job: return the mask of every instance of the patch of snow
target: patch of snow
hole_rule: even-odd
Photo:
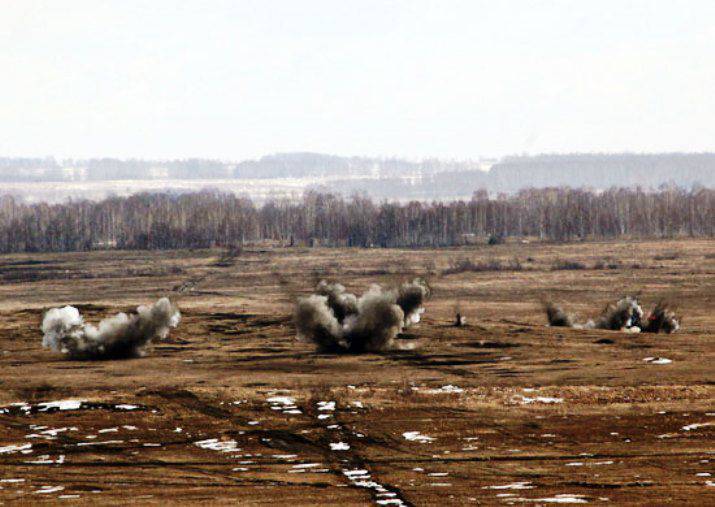
[[[278,405],[294,405],[295,403],[295,399],[291,397],[287,396],[272,396],[274,397],[267,398],[267,402]]]
[[[53,493],[61,491],[65,489],[63,486],[42,486],[41,489],[37,490],[32,493],[37,494],[46,494]]]
[[[119,444],[124,443],[123,440],[107,440],[109,441],[87,442],[81,442],[76,444],[78,447],[83,446],[103,445],[114,444]]]
[[[446,394],[463,393],[465,390],[457,386],[451,385],[446,385],[437,389],[433,389],[428,391],[429,393],[434,394]]]
[[[574,504],[578,504],[589,503],[586,499],[585,495],[566,494],[558,494],[553,497],[543,498],[528,499],[524,498],[514,499],[512,501],[524,502],[543,503],[551,503]]]
[[[292,466],[292,468],[297,469],[306,469],[313,468],[321,466],[321,464],[319,463],[307,463],[303,464],[296,464]]]
[[[199,448],[212,450],[222,452],[236,452],[242,450],[237,447],[237,442],[233,440],[222,441],[216,438],[193,442]]]
[[[25,461],[25,463],[32,464],[63,464],[65,461],[65,455],[59,455],[56,460],[51,459],[50,455],[43,455],[38,457],[38,459],[30,461]]]
[[[672,360],[667,358],[661,357],[648,357],[643,359],[643,361],[648,363],[651,364],[661,365],[668,364],[672,363]]]
[[[558,404],[563,403],[564,399],[555,397],[547,397],[543,396],[529,397],[519,395],[520,400],[517,400],[516,397],[512,400],[524,404],[540,403],[547,404]]]
[[[435,439],[431,437],[424,435],[417,431],[408,431],[410,432],[405,432],[401,435],[408,441],[413,441],[421,443],[429,443],[434,441]]]
[[[536,487],[530,482],[516,482],[511,484],[501,485],[485,486],[481,489],[502,490],[520,490],[533,489]]]
[[[51,409],[57,409],[62,411],[67,410],[79,410],[83,401],[81,400],[61,400],[57,401],[37,403],[38,411],[47,411]]]
[[[19,445],[12,445],[0,447],[0,454],[13,454],[19,452],[30,451],[31,453],[32,444],[21,444]]]
[[[707,422],[703,423],[696,423],[688,425],[682,427],[682,430],[686,431],[690,431],[701,428],[702,427],[715,426],[715,423],[710,422]]]

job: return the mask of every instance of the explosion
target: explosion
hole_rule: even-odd
[[[663,301],[657,303],[653,310],[650,313],[646,320],[643,328],[643,332],[654,333],[664,332],[662,333],[670,334],[679,330],[680,324],[674,312],[670,310]]]
[[[163,339],[168,335],[170,329],[178,326],[181,317],[178,309],[166,298],[162,298],[150,306],[140,305],[134,314],[121,313],[102,320],[97,327],[86,323],[77,308],[70,306],[50,309],[44,316],[41,328],[43,332],[43,346],[62,353],[73,359],[112,359],[142,356],[145,348],[156,338]]]
[[[359,298],[345,290],[344,286],[338,283],[332,284],[322,281],[318,284],[315,294],[298,299],[294,316],[298,339],[302,341],[313,341],[321,352],[351,352],[382,351],[406,348],[395,341],[403,329],[419,322],[424,309],[423,304],[430,291],[423,279],[416,279],[394,289],[384,290],[378,285],[374,285]]]
[[[620,331],[635,333],[641,332],[652,333],[672,333],[678,330],[680,326],[674,312],[670,310],[663,302],[659,302],[649,314],[644,318],[644,312],[636,298],[628,296],[621,299],[614,304],[608,304],[599,317],[594,320],[590,320],[583,324],[577,323],[572,316],[566,313],[561,307],[550,302],[545,304],[545,309],[549,325],[555,327],[570,327],[580,329],[598,329]]]

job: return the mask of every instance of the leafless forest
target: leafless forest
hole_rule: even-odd
[[[217,192],[204,192],[180,195],[166,194],[141,194],[123,198],[110,198],[99,202],[72,201],[57,205],[21,203],[8,196],[0,198],[0,247],[3,252],[43,252],[84,251],[101,248],[138,249],[159,249],[225,247],[261,242],[272,242],[278,245],[412,247],[456,246],[491,238],[494,242],[506,237],[533,237],[541,240],[560,241],[625,237],[646,238],[677,237],[712,237],[715,233],[715,190],[700,187],[689,190],[672,187],[653,192],[636,189],[612,189],[602,192],[561,188],[523,190],[513,195],[490,198],[486,192],[476,192],[470,201],[420,203],[376,202],[362,195],[346,199],[338,195],[308,192],[301,201],[275,200],[257,206],[248,199]]]

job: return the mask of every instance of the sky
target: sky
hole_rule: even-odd
[[[68,1],[0,0],[0,156],[110,157],[168,159],[195,157],[240,160],[277,152],[304,151],[351,155],[462,159],[525,153],[715,151],[715,22],[715,1],[413,0],[324,0]]]

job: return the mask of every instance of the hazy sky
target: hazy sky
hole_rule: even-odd
[[[604,151],[707,151],[715,148],[715,1],[692,1],[449,1],[388,0],[186,1],[56,1],[0,0],[0,156],[16,156],[185,158],[191,156],[241,160],[279,151],[315,151],[350,155],[467,158],[525,152]]]

